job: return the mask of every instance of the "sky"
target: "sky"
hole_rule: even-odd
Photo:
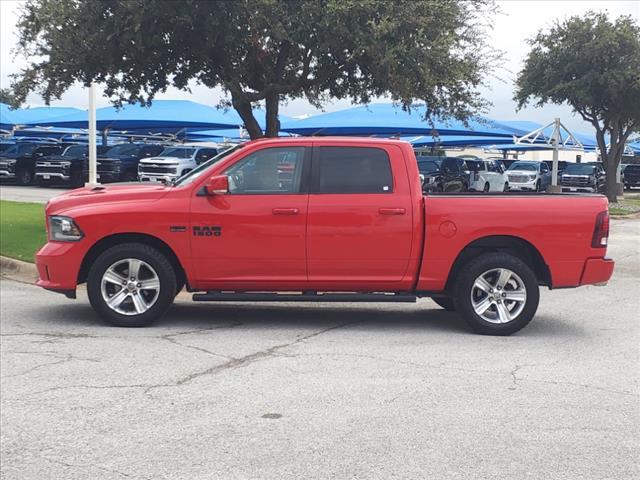
[[[542,108],[528,107],[518,112],[513,98],[514,80],[523,63],[529,48],[526,40],[534,36],[538,30],[549,28],[556,19],[583,14],[590,10],[609,12],[610,16],[631,15],[640,20],[640,0],[616,1],[612,0],[584,1],[518,1],[497,1],[501,12],[495,16],[491,39],[493,46],[504,52],[504,64],[495,71],[495,78],[488,79],[489,86],[481,90],[482,95],[493,104],[486,113],[489,117],[500,120],[527,120],[545,124],[550,123],[558,116],[568,128],[580,132],[591,133],[591,126],[572,113],[570,107],[549,105]],[[0,0],[0,87],[8,87],[10,74],[18,72],[27,63],[23,57],[14,57],[12,52],[16,44],[16,24],[19,6],[23,1]],[[185,99],[216,106],[222,97],[222,90],[193,85],[191,93],[171,88],[166,93],[158,95],[157,99]],[[82,86],[74,86],[65,93],[60,101],[52,101],[52,105],[88,108],[88,93]],[[312,115],[321,112],[302,100],[295,100],[283,105],[280,110],[282,114],[292,116]],[[332,111],[351,107],[351,101],[333,101],[324,106],[324,111]],[[27,100],[28,105],[43,105],[43,100],[33,93]],[[108,99],[101,97],[98,101],[98,107],[109,105]]]

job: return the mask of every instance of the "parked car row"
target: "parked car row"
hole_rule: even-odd
[[[141,181],[162,182],[170,182],[189,172],[203,162],[218,154],[220,148],[209,145],[174,145],[131,143],[125,143],[112,146],[97,146],[97,176],[100,183]],[[73,187],[80,187],[88,181],[88,146],[84,144],[62,143],[19,142],[14,144],[2,143],[0,153],[0,179],[14,180],[18,185],[61,185]]]

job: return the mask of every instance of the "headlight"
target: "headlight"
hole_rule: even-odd
[[[49,240],[54,241],[69,242],[78,241],[83,238],[83,234],[72,218],[63,216],[51,216],[49,219]]]

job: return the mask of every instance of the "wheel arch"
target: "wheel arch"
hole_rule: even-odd
[[[171,247],[164,241],[152,235],[140,233],[117,233],[104,237],[91,246],[85,255],[82,261],[77,280],[78,284],[86,282],[91,265],[103,252],[112,247],[124,243],[139,243],[151,246],[163,253],[167,258],[176,272],[176,280],[179,282],[187,283],[187,279],[185,271],[177,256]]]
[[[552,280],[550,270],[539,250],[530,242],[520,237],[511,235],[495,235],[493,236],[486,236],[473,240],[462,249],[456,258],[449,272],[445,289],[451,292],[456,277],[462,268],[466,263],[482,254],[492,252],[503,252],[508,253],[524,261],[533,271],[540,285],[552,287]]]

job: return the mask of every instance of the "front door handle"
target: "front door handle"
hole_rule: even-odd
[[[384,215],[403,215],[407,212],[405,208],[380,208],[379,210],[379,214]]]
[[[299,213],[299,209],[297,208],[274,208],[271,212],[275,215],[295,215]]]

